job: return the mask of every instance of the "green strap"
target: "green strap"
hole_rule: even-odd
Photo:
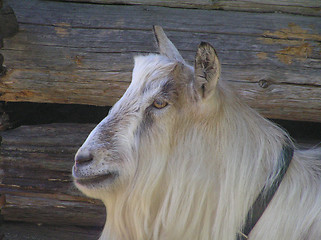
[[[280,171],[277,177],[272,184],[270,188],[266,189],[262,189],[260,193],[248,212],[246,220],[241,232],[237,234],[237,240],[247,240],[250,233],[263,214],[268,205],[272,199],[282,181],[283,178],[289,166],[293,156],[294,149],[291,144],[287,144],[283,146],[280,158],[278,162],[280,166]]]

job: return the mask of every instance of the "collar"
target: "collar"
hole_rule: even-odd
[[[285,174],[288,168],[293,157],[294,147],[289,143],[284,144],[282,149],[281,154],[278,160],[280,166],[280,170],[278,175],[271,185],[268,189],[263,188],[255,201],[248,212],[246,220],[243,226],[241,231],[237,234],[237,240],[246,240],[251,232],[255,225],[263,214],[268,205],[272,199],[282,181]]]

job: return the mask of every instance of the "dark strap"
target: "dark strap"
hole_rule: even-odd
[[[237,240],[244,240],[248,239],[249,234],[264,212],[277,190],[289,166],[292,159],[294,150],[291,144],[287,144],[283,146],[281,154],[279,161],[279,165],[280,171],[278,175],[272,184],[270,188],[266,189],[262,189],[260,193],[248,212],[246,220],[241,232],[238,233]]]

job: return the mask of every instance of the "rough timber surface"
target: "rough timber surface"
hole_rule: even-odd
[[[48,125],[25,126],[12,130],[1,132],[2,140],[0,148],[0,193],[6,195],[6,206],[0,211],[6,221],[12,221],[29,222],[41,224],[85,226],[93,226],[98,227],[103,225],[105,218],[105,209],[102,203],[96,200],[90,199],[82,195],[75,187],[72,182],[71,171],[74,155],[94,126],[90,124],[50,124]]]
[[[102,230],[101,228],[93,228],[89,227],[89,228],[69,226],[54,226],[30,223],[20,223],[10,222],[4,224],[2,233],[4,234],[4,238],[0,240],[97,240]]]
[[[151,27],[154,24],[162,25],[169,36],[187,60],[192,64],[197,46],[201,41],[209,41],[216,49],[223,65],[222,79],[230,82],[246,100],[249,104],[266,116],[272,118],[321,122],[321,22],[319,17],[304,16],[274,13],[258,13],[172,8],[149,6],[125,6],[30,0],[10,1],[8,2],[15,12],[19,23],[20,31],[15,37],[5,40],[4,48],[0,50],[4,56],[8,74],[0,79],[0,101],[65,103],[72,104],[85,104],[103,106],[111,106],[120,98],[129,84],[133,65],[133,56],[155,51]]]
[[[286,13],[290,13],[304,15],[312,15],[321,16],[321,5],[320,1],[316,0],[284,0],[280,1],[276,0],[239,0],[235,1],[221,0],[65,0],[63,1],[82,2],[86,2],[106,4],[125,4],[144,5],[163,6],[167,7],[184,8],[216,9],[223,10],[247,11],[254,12],[273,12],[277,11]]]
[[[98,201],[84,197],[73,185],[71,179],[71,170],[74,154],[93,128],[94,124],[49,124],[45,125],[25,126],[1,132],[2,142],[0,146],[0,193],[6,195],[6,203],[1,212],[5,221],[2,226],[0,221],[0,240],[32,240],[36,239],[47,240],[57,239],[70,240],[74,239],[81,240],[97,239],[105,220],[105,207]],[[303,147],[320,146],[320,138],[314,140],[304,141]],[[5,239],[1,239],[1,234],[5,235]]]

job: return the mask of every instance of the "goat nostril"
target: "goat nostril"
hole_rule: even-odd
[[[75,163],[78,164],[82,164],[91,162],[93,160],[93,156],[90,154],[77,154],[75,157]]]

